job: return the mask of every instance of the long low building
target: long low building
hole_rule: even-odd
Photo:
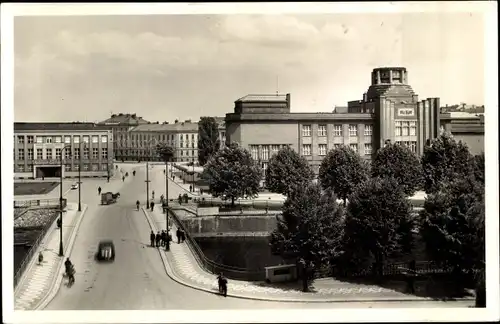
[[[318,174],[320,164],[327,152],[341,145],[347,145],[369,161],[373,154],[388,141],[400,143],[407,146],[418,155],[422,155],[426,141],[435,138],[444,131],[450,132],[459,139],[467,143],[473,155],[484,151],[484,118],[472,115],[458,117],[451,113],[441,112],[439,97],[420,100],[408,83],[408,74],[405,68],[399,67],[374,68],[371,78],[372,83],[361,100],[348,102],[347,107],[340,107],[329,113],[299,113],[291,112],[291,101],[290,94],[282,95],[248,95],[235,101],[234,112],[226,114],[225,123],[227,144],[235,142],[250,151],[254,159],[259,161],[265,171],[269,160],[282,146],[290,146],[309,161],[315,173]]]
[[[14,127],[14,177],[30,179],[60,177],[61,173],[63,177],[77,177],[80,169],[81,177],[107,177],[113,175],[113,140],[112,131],[109,127],[105,127],[92,123],[83,123],[77,122],[69,123],[53,122],[43,123],[31,123],[15,122]],[[61,158],[63,167],[61,170]]]

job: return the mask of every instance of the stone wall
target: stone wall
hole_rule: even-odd
[[[184,225],[189,232],[193,234],[204,233],[217,233],[240,232],[270,232],[276,228],[277,221],[276,220],[276,216],[226,216],[218,217],[210,216],[208,217],[200,217],[187,219],[183,220]]]

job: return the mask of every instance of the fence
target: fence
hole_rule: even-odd
[[[204,197],[202,198],[197,198],[192,200],[200,207],[220,207],[221,209],[230,210],[240,211],[246,209],[250,209],[271,210],[280,211],[283,206],[284,202],[283,200],[261,199],[256,200],[252,199],[244,199],[234,200],[234,206],[230,200],[224,200],[217,198]]]
[[[55,207],[59,206],[60,202],[58,198],[54,198],[56,199],[44,199],[24,200],[20,200],[14,201],[14,208],[27,208],[42,207],[40,208],[49,207]],[[67,200],[63,197],[63,209],[64,207],[65,209]]]
[[[180,228],[186,233],[186,238],[188,242],[188,245],[190,248],[201,267],[207,271],[215,275],[223,272],[225,276],[231,279],[237,280],[256,281],[261,281],[265,280],[265,271],[249,271],[243,268],[236,267],[219,264],[207,258],[195,240],[191,236],[184,226],[184,224],[178,218],[174,211],[169,211],[176,224]]]
[[[20,279],[24,273],[27,267],[31,261],[34,255],[41,243],[46,234],[53,224],[56,219],[59,215],[59,213],[55,213],[53,217],[43,228],[35,242],[32,245],[30,249],[23,259],[19,268],[16,272],[14,276],[14,287],[16,287]],[[38,206],[51,207],[58,206],[59,202],[59,199],[47,199],[44,201],[52,201],[57,200],[57,205],[52,204],[52,205],[47,204],[37,205],[28,205],[31,207]],[[63,208],[65,208],[67,204],[67,200],[63,198]]]

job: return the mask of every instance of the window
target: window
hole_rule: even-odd
[[[302,128],[302,135],[303,137],[307,137],[311,136],[311,125],[303,125]]]
[[[17,137],[18,139],[18,144],[24,144],[24,136],[19,136]]]
[[[364,132],[364,136],[372,136],[373,130],[373,125],[365,125]]]
[[[305,156],[310,156],[311,154],[311,145],[309,144],[304,144],[302,148],[302,154]]]
[[[27,142],[30,143],[34,143],[34,137],[32,136],[27,136]]]
[[[401,136],[402,132],[401,127],[401,121],[396,121],[395,124],[395,136]]]
[[[99,157],[99,149],[95,147],[93,147],[92,152],[92,158],[94,159],[98,159]]]
[[[402,135],[404,136],[408,136],[409,134],[409,122],[405,121],[403,122],[402,123]]]
[[[56,159],[61,159],[62,153],[62,149],[60,148],[56,148]]]
[[[409,141],[409,146],[410,150],[414,153],[416,153],[417,144],[416,141],[411,141],[410,143]]]
[[[52,137],[46,137],[45,139],[45,143],[50,143],[48,144],[52,143]]]
[[[92,136],[92,143],[98,143],[99,141],[99,137],[97,136]]]
[[[74,148],[74,159],[79,160],[80,158],[80,148]]]
[[[262,151],[261,156],[263,161],[269,160],[269,145],[263,145],[262,147]]]
[[[83,142],[88,144],[89,142],[89,136],[83,136]]]
[[[107,160],[108,158],[108,149],[106,148],[102,148],[101,151],[101,157],[103,160]]]
[[[191,143],[192,148],[195,148],[195,143],[193,143],[195,142]]]
[[[87,164],[83,164],[83,171],[88,171],[89,167],[89,165]]]
[[[180,148],[183,148],[183,143],[181,141],[180,146]]]
[[[69,136],[65,136],[64,139],[64,143],[69,144],[71,143],[71,137]]]
[[[372,144],[370,143],[365,143],[364,146],[364,154],[367,155],[371,155],[372,153]]]
[[[94,163],[93,165],[92,163],[92,171],[98,171],[99,169],[99,164]]]
[[[334,149],[340,149],[341,145],[342,144],[334,144]]]
[[[319,155],[321,156],[325,156],[327,152],[327,145],[325,144],[320,144],[319,147]]]
[[[65,166],[65,171],[69,172],[71,169],[71,165],[67,164]]]
[[[89,155],[90,151],[88,146],[87,148],[86,145],[83,149],[83,159],[89,159]]]
[[[355,152],[359,151],[358,150],[358,144],[350,144],[349,147]]]
[[[34,171],[33,170],[33,165],[31,164],[30,163],[27,167],[27,171],[30,172]]]
[[[17,168],[18,168],[18,172],[24,172],[24,165],[18,165]]]
[[[349,136],[352,137],[357,137],[357,125],[351,125],[353,124],[349,125]]]
[[[344,136],[342,134],[342,125],[334,125],[334,136],[336,137],[340,137]]]
[[[36,142],[40,144],[44,143],[43,142],[43,137],[41,136],[37,136],[36,138]]]
[[[74,136],[73,138],[73,142],[78,144],[79,142],[80,144],[80,136]]]
[[[55,136],[55,142],[57,143],[61,143],[62,141],[62,137],[61,136],[57,136],[56,138]]]
[[[80,165],[78,164],[77,164],[73,165],[74,172],[75,171],[79,171],[80,167]]]
[[[183,141],[183,134],[180,134],[180,140]]]
[[[103,163],[102,165],[101,163],[101,167],[102,171],[107,171],[108,169],[108,164],[107,163]]]
[[[411,121],[410,124],[410,136],[416,136],[416,121]]]
[[[193,134],[191,134],[191,140],[194,141],[195,139],[195,135]]]
[[[33,148],[28,148],[27,153],[28,160],[33,160],[34,155],[34,151]]]
[[[25,158],[24,153],[25,153],[24,149],[18,149],[18,160],[24,160]]]
[[[254,160],[258,160],[258,146],[256,145],[250,145],[250,147],[251,155]]]
[[[319,125],[318,128],[318,135],[319,137],[323,137],[327,136],[327,126],[325,125]]]
[[[278,145],[271,145],[271,156],[272,156],[278,153],[278,152],[280,148],[280,146]]]
[[[71,155],[71,151],[68,149],[63,150],[65,151],[65,159],[68,160],[70,159]]]

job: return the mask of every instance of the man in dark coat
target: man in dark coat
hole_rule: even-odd
[[[181,233],[180,231],[181,237],[181,242],[184,242],[186,237],[185,235],[185,231],[181,229]]]
[[[153,231],[152,230],[150,236],[151,246],[154,247],[155,245],[155,241],[156,237]]]
[[[156,235],[156,247],[159,247],[160,246],[161,236],[160,232],[158,230],[158,233]]]
[[[165,230],[162,230],[161,237],[161,246],[165,246],[167,238]]]

